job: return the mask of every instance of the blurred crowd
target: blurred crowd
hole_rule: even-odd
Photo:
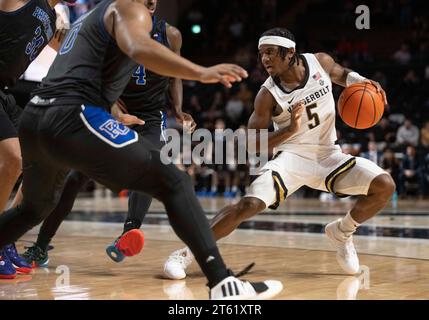
[[[253,108],[253,99],[267,76],[258,59],[257,42],[259,34],[275,26],[287,27],[295,34],[298,52],[326,52],[332,55],[339,63],[381,83],[387,93],[389,103],[381,120],[375,127],[367,130],[358,130],[347,127],[338,117],[337,124],[338,141],[344,152],[370,159],[391,173],[397,184],[399,196],[415,195],[423,197],[429,195],[429,62],[429,37],[428,12],[423,1],[404,0],[366,1],[371,13],[371,30],[356,30],[354,22],[356,18],[355,9],[359,2],[350,0],[300,1],[292,6],[289,1],[267,0],[232,0],[227,1],[207,0],[194,2],[181,15],[178,25],[184,40],[182,54],[201,63],[207,64],[227,60],[240,64],[249,71],[250,77],[244,82],[229,89],[214,85],[207,86],[188,81],[184,82],[184,111],[191,113],[200,128],[207,128],[213,132],[213,141],[221,138],[216,136],[215,129],[227,128],[244,130]],[[212,196],[222,194],[230,198],[244,191],[250,180],[245,165],[199,165],[193,164],[181,167],[193,177],[197,192],[201,195]],[[85,12],[93,5],[95,0],[79,0],[71,12],[74,18]],[[167,109],[170,128],[177,126],[173,113]],[[343,88],[335,86],[334,94],[337,99]],[[194,24],[201,26],[201,33],[192,32]]]

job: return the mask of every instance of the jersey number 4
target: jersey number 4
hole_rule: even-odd
[[[132,77],[135,78],[136,78],[136,84],[139,85],[146,85],[146,74],[145,67],[142,65],[140,65],[133,74]]]
[[[313,104],[306,106],[306,111],[309,121],[312,121],[312,123],[308,124],[309,129],[312,129],[320,125],[320,121],[319,116],[316,112],[312,112],[312,109],[317,108],[317,103],[313,103]]]

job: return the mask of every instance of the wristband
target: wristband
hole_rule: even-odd
[[[347,76],[346,81],[346,85],[347,87],[351,85],[356,83],[360,83],[367,79],[366,78],[360,75],[356,72],[350,72]]]

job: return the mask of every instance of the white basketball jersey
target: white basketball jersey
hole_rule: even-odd
[[[333,148],[337,139],[335,125],[335,103],[332,92],[332,83],[330,78],[313,54],[303,54],[307,70],[305,84],[288,93],[287,91],[277,85],[272,77],[268,78],[263,85],[273,96],[279,106],[283,109],[282,113],[272,118],[275,130],[288,127],[290,123],[291,111],[293,104],[301,100],[305,102],[305,109],[303,113],[300,130],[280,145],[275,148],[275,151],[284,150],[296,152],[303,148],[315,151],[328,147]]]

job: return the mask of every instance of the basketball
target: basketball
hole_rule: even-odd
[[[338,111],[341,118],[348,126],[358,129],[366,129],[371,127],[378,123],[382,116],[384,111],[384,102],[382,94],[377,92],[376,87],[369,83],[356,83],[344,89],[341,94],[338,101]]]

